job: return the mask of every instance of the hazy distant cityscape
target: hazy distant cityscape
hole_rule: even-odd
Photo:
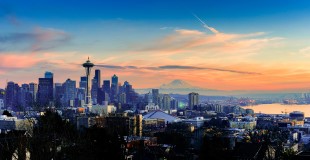
[[[38,78],[38,82],[19,84],[9,81],[5,89],[1,89],[0,104],[2,114],[0,119],[1,139],[1,154],[4,159],[84,159],[88,158],[95,159],[102,156],[102,152],[111,153],[116,159],[210,159],[276,159],[299,158],[307,157],[307,152],[310,148],[310,117],[306,117],[304,112],[298,111],[291,107],[310,104],[308,93],[276,95],[278,97],[261,97],[207,96],[194,92],[190,92],[186,94],[177,94],[174,89],[191,90],[190,85],[182,80],[175,80],[159,88],[149,89],[148,93],[137,93],[132,85],[127,81],[120,83],[116,74],[112,75],[110,80],[103,80],[100,69],[91,70],[95,65],[89,59],[80,66],[85,68],[86,76],[81,76],[78,86],[76,81],[69,78],[63,83],[54,82],[54,76],[53,72],[45,71],[43,78]],[[279,113],[265,114],[263,105],[275,105],[264,109],[269,112],[274,108],[281,108]],[[161,89],[170,91],[171,93],[161,93]],[[290,108],[291,112],[286,111],[285,107]],[[113,148],[107,147],[113,143]],[[6,147],[4,143],[11,143]]]

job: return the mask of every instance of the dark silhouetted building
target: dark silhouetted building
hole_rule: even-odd
[[[65,105],[64,102],[64,88],[62,84],[63,83],[55,83],[54,95],[55,105],[57,107],[63,107]]]
[[[128,116],[128,115],[124,113],[125,114],[113,114],[107,117],[106,118],[106,123],[108,130],[112,133],[116,133],[120,135],[133,136],[142,136],[142,115],[140,114],[133,116]]]
[[[39,78],[38,93],[38,103],[42,106],[40,107],[47,106],[53,101],[53,74],[50,72],[46,72],[45,74],[45,78]]]
[[[37,101],[37,96],[38,88],[38,84],[37,83],[33,83],[33,82],[29,84],[29,91],[32,96],[32,101],[35,102]]]
[[[114,74],[111,79],[111,83],[112,81],[111,86],[111,100],[113,101],[117,101],[117,96],[119,92],[118,79],[118,77]]]
[[[19,84],[15,84],[15,83],[11,81],[7,83],[5,98],[5,107],[6,109],[11,108],[12,108],[12,109],[16,107],[18,102],[18,89],[20,88],[15,86]]]
[[[95,73],[94,79],[96,79],[98,86],[99,89],[101,86],[101,72],[98,68],[97,70],[96,68]]]
[[[103,83],[103,87],[102,85],[103,92],[110,94],[111,91],[110,80],[104,80]]]
[[[32,100],[32,94],[30,92],[30,88],[29,84],[22,84],[22,86],[20,88],[19,101],[22,108],[19,109],[24,109],[30,106],[32,102],[33,98]]]
[[[76,97],[76,81],[69,79],[68,78],[64,84],[63,82],[64,94],[64,101],[66,106],[74,106],[74,101]]]
[[[86,89],[87,83],[87,77],[86,76],[82,76],[81,78],[80,76],[79,88],[83,88]]]

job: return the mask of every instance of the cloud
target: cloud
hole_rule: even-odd
[[[122,66],[108,65],[96,65],[94,66],[100,67],[112,69],[125,69],[129,67],[126,67]]]
[[[11,33],[0,35],[0,45],[5,46],[6,50],[12,51],[17,50],[27,50],[33,52],[52,49],[55,48],[59,47],[65,44],[71,40],[71,36],[67,33],[63,31],[54,29],[52,28],[43,28],[37,27],[39,28],[34,29],[34,31],[26,33]]]
[[[29,41],[29,40],[31,41],[35,40],[36,34],[32,33],[10,33],[12,34],[2,35],[0,37],[0,43],[14,43],[18,42]]]
[[[173,65],[166,65],[164,66],[160,66],[157,68],[162,69],[186,69],[193,70],[191,69],[195,70],[206,69],[206,68],[191,66],[187,66]]]
[[[181,29],[177,29],[172,33],[166,36],[143,46],[140,45],[135,52],[156,56],[174,56],[182,54],[189,53],[192,55],[225,55],[233,54],[235,57],[237,53],[237,56],[254,54],[267,47],[275,45],[284,38],[280,37],[267,37],[266,32],[259,32],[244,34],[236,34],[217,32],[213,32],[216,34],[208,34],[204,32],[197,30]]]
[[[96,65],[94,66],[101,67],[111,69],[138,69],[155,70],[211,70],[215,71],[228,72],[242,74],[256,74],[258,75],[262,73],[253,72],[241,71],[237,70],[225,69],[218,68],[204,67],[188,66],[176,65],[167,65],[151,67],[150,66],[146,67],[130,66],[125,66],[107,65]]]
[[[299,54],[300,53],[306,57],[310,57],[310,46],[306,46],[308,47],[305,47],[299,50]]]
[[[39,62],[41,61],[41,59],[30,55],[23,55],[11,53],[9,54],[5,54],[7,55],[0,54],[1,63],[0,64],[0,68],[3,69],[13,69],[24,68],[33,66]]]

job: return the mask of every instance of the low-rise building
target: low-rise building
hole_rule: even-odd
[[[1,115],[0,118],[0,129],[1,131],[6,130],[23,130],[32,131],[33,127],[35,122],[34,119],[17,119],[17,117],[8,117],[5,115]]]
[[[106,118],[106,125],[110,132],[113,133],[115,132],[121,135],[134,136],[142,136],[142,115],[138,114],[139,115],[129,116],[125,113],[122,114],[111,114],[107,117]]]
[[[235,118],[231,121],[230,122],[230,127],[233,128],[246,129],[250,129],[250,130],[255,128],[257,123],[256,118],[248,116],[244,117],[239,117]]]
[[[203,125],[206,120],[202,117],[194,117],[196,118],[188,119],[184,119],[183,122],[189,124],[193,125],[195,128],[199,128],[203,126]]]

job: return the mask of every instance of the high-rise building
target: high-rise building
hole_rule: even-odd
[[[17,105],[18,99],[17,101],[18,95],[18,91],[16,87],[15,88],[15,83],[11,81],[7,83],[5,94],[5,105],[6,109],[10,108],[14,109]]]
[[[178,99],[177,101],[175,98],[171,98],[171,109],[178,109],[179,105]]]
[[[110,92],[111,94],[110,89],[111,91],[110,86],[110,81],[108,80],[104,80],[103,83],[102,88],[99,88],[97,94],[97,102],[100,104],[104,104],[103,100],[104,101],[105,101],[109,102],[110,100]]]
[[[159,90],[157,89],[152,89],[152,100],[155,105],[159,105],[160,98],[159,95]]]
[[[65,106],[64,101],[64,88],[62,84],[63,83],[55,83],[54,88],[54,94],[55,106],[57,107],[61,107]]]
[[[132,85],[127,81],[125,81],[122,87],[122,92],[126,94],[126,102],[129,104],[135,103],[134,102],[136,98],[136,94],[134,90],[133,89]]]
[[[83,88],[86,89],[87,85],[87,77],[86,76],[82,76],[81,78],[80,76],[79,88]]]
[[[21,85],[20,90],[19,99],[21,107],[23,107],[24,110],[25,108],[30,106],[32,101],[32,94],[30,93],[30,89],[29,84],[22,84],[22,87]]]
[[[110,95],[111,93],[111,91],[110,80],[104,80],[103,83],[103,87],[102,85],[103,92],[104,92]]]
[[[95,79],[92,79],[92,83],[91,92],[92,102],[93,104],[97,104],[97,100],[98,92],[99,89],[97,79],[93,78]]]
[[[46,72],[44,76],[48,78],[39,78],[38,93],[38,101],[41,106],[41,107],[48,106],[53,100],[53,74],[50,72]]]
[[[100,91],[101,83],[101,73],[99,69],[96,69],[95,71],[95,75],[93,79],[92,78],[92,83],[91,92],[92,102],[95,104],[99,103],[98,100],[98,92],[101,93]]]
[[[162,105],[163,103],[162,109],[165,110],[170,110],[171,108],[171,98],[169,94],[164,94],[163,97],[162,102],[163,100]]]
[[[96,68],[95,73],[94,79],[96,79],[98,87],[99,89],[101,86],[101,72],[98,68],[97,70]]]
[[[191,110],[195,107],[193,106],[197,106],[199,103],[199,94],[194,92],[190,93],[188,95],[189,102],[188,100],[188,106],[190,110],[191,108]]]
[[[33,82],[29,84],[29,91],[32,96],[32,101],[35,102],[37,101],[37,96],[38,88],[38,84],[37,83],[33,83]]]
[[[152,93],[148,92],[150,93],[146,93],[144,96],[144,103],[153,103]]]
[[[119,92],[118,79],[118,77],[114,74],[111,79],[111,83],[112,81],[111,86],[111,99],[112,101],[116,101],[117,100],[117,96]]]
[[[70,106],[70,101],[73,102],[75,100],[76,96],[76,81],[69,79],[68,79],[63,83],[64,93],[64,98],[65,104],[66,106]]]

